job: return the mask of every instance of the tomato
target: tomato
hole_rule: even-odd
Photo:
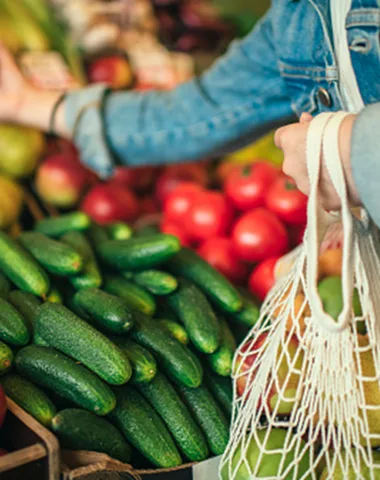
[[[150,195],[146,195],[144,196],[139,198],[138,201],[140,208],[140,214],[143,215],[150,215],[154,214],[159,213],[159,209],[157,203],[154,198],[153,199]]]
[[[166,219],[171,220],[175,222],[183,222],[185,216],[189,211],[196,197],[202,190],[201,186],[193,182],[184,182],[177,185],[175,189],[169,194],[164,205],[163,212]]]
[[[161,232],[175,236],[178,238],[182,246],[187,247],[191,246],[191,240],[185,230],[181,225],[176,223],[169,220],[165,220],[161,223],[160,228]]]
[[[230,239],[223,237],[214,237],[205,241],[198,250],[198,254],[208,262],[208,263],[234,283],[242,284],[245,280],[248,274],[248,266],[237,257],[234,251],[233,245]]]
[[[126,187],[138,192],[146,190],[150,188],[153,184],[154,178],[156,172],[154,167],[150,166],[134,167],[135,168],[121,166],[123,167],[116,167],[115,172],[113,176],[110,181],[110,183],[119,185],[123,187]]]
[[[252,164],[236,167],[228,175],[224,184],[224,190],[228,198],[237,209],[245,211],[265,205],[265,198],[269,188],[277,178],[280,173],[276,167],[265,161],[260,161]]]
[[[6,413],[7,409],[6,402],[5,394],[2,386],[0,384],[0,428],[5,418]]]
[[[268,209],[277,215],[280,219],[289,224],[305,224],[307,217],[307,198],[303,193],[299,191],[294,180],[292,178],[283,175],[275,181],[269,190],[266,199],[266,205]]]
[[[203,191],[197,195],[185,219],[186,228],[188,235],[196,241],[202,241],[215,236],[224,236],[228,231],[231,225],[233,218],[233,209],[223,194],[219,192],[207,191]]]
[[[238,220],[233,229],[232,235],[234,247],[237,255],[243,260],[254,263],[262,261],[270,257],[284,254],[287,250],[289,241],[287,230],[280,220],[272,213],[263,208],[257,208],[245,214]]]
[[[289,232],[290,243],[292,247],[295,247],[299,245],[303,242],[304,235],[306,230],[306,226],[305,224],[302,224],[298,225],[294,225],[290,226],[288,230]]]
[[[250,292],[260,300],[263,301],[275,283],[275,278],[274,271],[276,264],[280,257],[276,256],[277,257],[272,257],[265,260],[256,267],[251,274],[248,281],[249,287]]]

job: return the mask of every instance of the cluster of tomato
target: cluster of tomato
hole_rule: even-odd
[[[184,245],[195,248],[202,257],[236,284],[247,285],[252,293],[262,301],[274,282],[274,268],[278,259],[302,241],[306,221],[307,199],[297,188],[292,179],[283,174],[280,169],[265,161],[257,161],[249,165],[237,167],[230,171],[219,190],[206,189],[200,181],[181,182],[165,198],[162,206],[163,212],[162,231],[177,235]]]

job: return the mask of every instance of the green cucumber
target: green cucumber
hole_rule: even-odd
[[[123,334],[130,330],[133,325],[133,314],[122,299],[98,289],[93,288],[79,290],[74,296],[73,300],[79,310],[84,313],[84,318],[90,323],[108,332],[118,334]]]
[[[38,232],[26,232],[21,234],[18,238],[19,241],[26,250],[49,272],[55,275],[67,276],[77,274],[81,271],[83,264],[82,257],[71,247],[61,242],[52,239]]]
[[[64,448],[75,450],[93,451],[106,454],[122,462],[129,462],[131,455],[131,449],[121,433],[117,430],[115,426],[105,419],[97,416],[90,412],[79,409],[65,409],[57,414],[52,421],[52,430],[58,437]]]
[[[29,343],[30,339],[30,332],[27,323],[16,309],[8,302],[0,297],[0,340],[4,341],[4,342],[13,346],[23,346]]]
[[[135,310],[150,316],[154,315],[156,309],[156,305],[154,297],[146,291],[134,283],[127,280],[120,276],[114,275],[106,275],[104,281],[104,290],[109,293],[120,297],[130,309]]]
[[[171,335],[184,345],[188,345],[189,343],[189,337],[187,332],[183,326],[176,322],[171,320],[162,319],[158,319],[158,322],[165,328],[169,331]]]
[[[20,290],[14,290],[8,295],[8,300],[16,309],[23,317],[28,323],[31,329],[33,327],[41,302],[37,297],[27,292],[24,292]]]
[[[176,290],[178,286],[178,282],[176,278],[169,273],[157,270],[146,270],[141,272],[137,273],[133,276],[133,280],[136,284],[150,292],[151,294],[159,296],[163,296],[168,295],[172,293]]]
[[[206,368],[204,372],[205,378],[205,383],[208,388],[229,419],[231,418],[232,414],[233,391],[231,378],[223,377],[210,372]]]
[[[240,294],[232,284],[221,274],[212,267],[195,252],[187,248],[182,248],[182,250],[169,260],[167,264],[169,270],[177,276],[181,276],[191,281],[204,291],[211,301],[223,311],[227,313],[235,313],[240,311],[242,307],[242,300]]]
[[[47,218],[40,221],[35,225],[35,230],[46,235],[50,237],[54,237],[58,238],[67,233],[73,231],[83,231],[88,229],[91,224],[91,220],[88,215],[82,212],[74,212],[55,217]]]
[[[183,345],[177,340],[168,335],[167,330],[162,327],[155,321],[141,314],[136,313],[135,318],[135,326],[131,333],[131,338],[154,353],[157,358],[166,372],[177,381],[193,388],[201,385],[203,372],[202,367],[198,359],[187,347]]]
[[[102,277],[94,253],[90,244],[83,233],[75,231],[73,231],[66,234],[62,237],[62,241],[77,251],[79,255],[83,258],[83,268],[81,273],[70,277],[70,282],[76,289],[87,288],[99,288],[102,283]]]
[[[170,382],[159,372],[156,376],[150,383],[140,384],[137,388],[153,407],[163,420],[173,437],[181,451],[190,461],[200,461],[205,460],[208,456],[209,452],[206,440],[202,432],[191,416],[190,413]]]
[[[7,299],[8,296],[11,289],[11,284],[6,276],[0,272],[0,297],[6,299]]]
[[[50,289],[50,284],[49,279],[46,273],[34,259],[15,241],[5,233],[0,231],[0,268],[5,275],[20,289],[28,292],[40,297],[45,297]]]
[[[232,367],[234,355],[237,347],[235,339],[226,321],[222,317],[219,320],[221,326],[222,336],[222,342],[220,346],[217,351],[210,355],[206,355],[206,359],[210,366],[213,371],[219,375],[224,376],[230,376],[232,371]]]
[[[50,427],[52,419],[56,413],[56,408],[48,396],[38,387],[28,380],[16,374],[8,374],[2,381],[5,393],[9,397],[44,426]]]
[[[151,353],[145,348],[129,339],[121,337],[110,337],[111,339],[127,357],[132,367],[132,373],[131,382],[134,384],[150,382],[155,376],[157,372],[157,364],[155,359]]]
[[[109,236],[112,240],[127,240],[131,238],[133,234],[133,230],[131,228],[128,224],[121,222],[120,222],[112,224],[106,226],[106,230]]]
[[[259,319],[260,315],[260,309],[255,303],[252,296],[249,293],[242,289],[239,289],[243,302],[243,306],[241,311],[230,316],[232,320],[246,326],[251,327],[255,325]]]
[[[221,341],[221,329],[216,316],[209,302],[200,289],[191,283],[185,280],[181,280],[178,290],[165,298],[168,304],[175,312],[180,321],[183,323],[191,341],[198,350],[204,353],[210,354],[216,351],[220,345]]]
[[[126,383],[131,376],[132,370],[128,360],[125,356],[109,339],[83,320],[78,317],[64,306],[57,304],[47,303],[41,306],[37,317],[35,329],[36,333],[46,342],[51,346],[82,363],[108,383],[115,385],[120,385]]]
[[[171,468],[181,465],[182,461],[179,453],[170,434],[162,420],[155,411],[136,389],[131,386],[124,386],[116,390],[117,406],[110,415],[111,420],[123,434],[129,442],[157,467],[166,468]]]
[[[46,296],[46,301],[52,303],[64,304],[64,297],[58,286],[52,284],[51,288],[47,297]]]
[[[87,237],[95,251],[97,251],[97,249],[98,245],[110,239],[106,230],[105,227],[96,224],[92,224],[88,230],[87,233]]]
[[[115,397],[111,389],[99,378],[83,366],[61,353],[52,348],[34,345],[31,345],[20,350],[16,356],[15,361],[16,368],[20,374],[39,386],[47,388],[79,406],[99,415],[106,415],[115,407],[116,401]]]
[[[0,341],[0,376],[1,376],[8,372],[11,368],[13,364],[14,358],[13,353],[9,346],[4,343]]]
[[[128,240],[110,240],[99,245],[98,252],[102,261],[109,266],[121,270],[143,270],[152,268],[166,261],[179,251],[180,247],[179,239],[171,235],[161,234],[156,234],[137,238],[134,237]]]
[[[49,343],[43,339],[37,331],[34,331],[33,336],[33,344],[41,346],[50,347]]]
[[[142,227],[137,229],[134,233],[134,237],[141,237],[148,236],[160,233],[160,230],[158,225],[154,224],[149,224],[151,225],[146,225]]]
[[[219,455],[223,454],[227,446],[229,438],[229,424],[227,419],[223,412],[211,394],[205,386],[191,389],[182,385],[177,385],[176,387],[200,427],[205,435],[211,452],[215,455]]]

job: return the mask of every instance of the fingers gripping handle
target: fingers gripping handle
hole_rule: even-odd
[[[340,126],[347,114],[342,111],[335,114],[330,113],[318,115],[310,124],[307,140],[307,163],[310,182],[310,194],[308,204],[308,222],[305,240],[308,256],[306,271],[306,288],[312,314],[315,319],[327,330],[338,333],[346,329],[352,318],[352,296],[354,287],[353,268],[353,219],[348,200],[346,184],[343,169],[341,163],[338,138]],[[317,289],[319,248],[328,227],[338,220],[342,220],[344,237],[343,244],[342,284],[343,294],[343,309],[338,318],[337,322],[325,312]],[[320,177],[322,152],[327,169],[334,187],[341,201],[342,206],[341,215],[332,215],[322,210],[318,204],[318,189]]]

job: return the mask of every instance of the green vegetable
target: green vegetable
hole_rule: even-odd
[[[6,343],[15,346],[22,346],[27,344],[30,339],[30,334],[27,323],[16,309],[4,299],[0,298],[0,339]]]
[[[162,271],[156,270],[147,270],[137,273],[133,277],[133,281],[141,287],[145,289],[154,295],[161,296],[168,295],[172,293],[177,289],[178,285],[177,279],[170,274]]]
[[[50,237],[60,237],[69,232],[74,231],[84,231],[88,229],[91,225],[91,221],[89,217],[85,213],[79,212],[75,212],[73,213],[65,214],[58,217],[52,217],[44,219],[38,222],[35,227],[35,230],[46,235]]]

